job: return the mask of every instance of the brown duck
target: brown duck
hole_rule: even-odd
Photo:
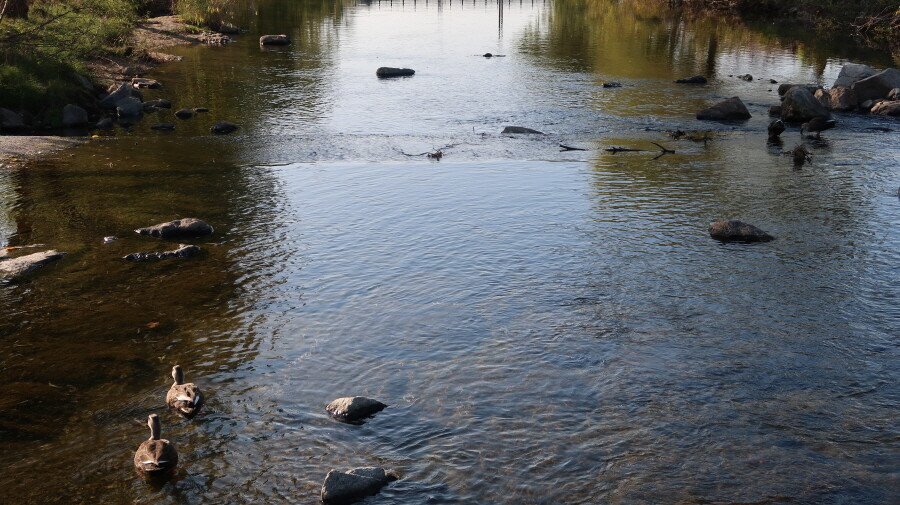
[[[167,405],[184,416],[190,418],[197,414],[202,406],[203,398],[200,390],[194,383],[184,383],[184,373],[179,365],[175,365],[172,370],[172,374],[174,383],[167,392],[166,399]]]
[[[139,472],[150,475],[156,475],[164,473],[175,468],[178,461],[178,455],[175,447],[172,443],[165,439],[160,439],[160,422],[157,414],[151,414],[148,418],[148,426],[150,427],[151,435],[149,439],[140,444],[136,452],[134,458],[134,463],[135,467]]]

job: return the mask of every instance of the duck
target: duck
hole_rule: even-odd
[[[186,417],[190,418],[197,414],[202,406],[203,402],[203,398],[200,390],[194,383],[184,383],[184,373],[179,365],[174,365],[172,371],[172,375],[174,382],[168,391],[166,397],[166,402],[169,407]]]
[[[824,118],[826,117],[818,116],[801,125],[801,137],[804,131],[816,134],[817,139],[821,137],[821,132],[835,127],[836,123],[835,120]]]
[[[158,475],[174,469],[178,462],[178,455],[175,446],[168,440],[160,438],[160,422],[158,414],[150,414],[147,423],[150,429],[150,438],[142,443],[135,452],[134,461],[135,468],[141,473],[148,475]]]
[[[785,125],[781,119],[775,119],[769,124],[768,129],[768,134],[770,139],[774,139],[779,137],[786,129]]]

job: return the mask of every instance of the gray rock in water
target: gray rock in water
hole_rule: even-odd
[[[852,87],[860,101],[871,99],[887,98],[889,93],[895,88],[900,88],[900,70],[890,68],[854,83]]]
[[[166,259],[177,259],[195,256],[202,251],[197,245],[191,245],[179,244],[179,248],[174,250],[164,251],[140,252],[128,254],[123,259],[127,261],[140,262],[156,261]]]
[[[0,260],[0,279],[9,280],[15,280],[20,278],[47,264],[61,259],[66,254],[55,250],[50,250],[17,257],[19,258],[5,259]]]
[[[136,77],[132,79],[131,84],[133,88],[159,89],[163,86],[159,81],[152,79],[146,78]]]
[[[326,411],[333,417],[341,421],[352,423],[356,423],[375,414],[386,408],[386,404],[370,398],[357,396],[353,397],[345,397],[339,398],[333,401],[326,406]]]
[[[178,118],[182,120],[186,120],[192,118],[195,114],[193,110],[191,109],[180,109],[173,114]]]
[[[397,476],[378,467],[354,468],[348,472],[332,470],[327,474],[321,490],[321,501],[327,505],[346,505],[351,504],[378,493],[383,487],[393,481],[397,480]]]
[[[385,78],[402,77],[411,76],[415,74],[415,70],[407,68],[383,67],[379,67],[376,72],[376,76],[380,78]]]
[[[98,121],[95,127],[99,130],[112,130],[114,126],[114,122],[112,118],[106,117]]]
[[[173,106],[170,100],[162,99],[156,99],[154,100],[150,100],[144,103],[145,108],[150,107],[158,109],[169,109]]]
[[[609,81],[611,82],[604,82],[602,85],[603,88],[617,88],[622,87],[622,83],[614,81]]]
[[[12,131],[25,128],[25,124],[21,115],[8,109],[0,108],[0,129],[8,131]]]
[[[171,123],[159,123],[152,126],[151,127],[152,130],[161,131],[172,131],[176,129],[176,128],[175,124]]]
[[[774,105],[769,108],[769,116],[776,117],[780,117],[782,113],[782,106],[778,105]]]
[[[516,126],[506,126],[501,133],[504,134],[531,134],[544,135],[544,133],[540,131],[524,127]]]
[[[806,87],[796,86],[786,92],[782,105],[782,119],[786,121],[795,122],[802,122],[807,121],[815,117],[821,117],[830,118],[830,112],[815,97]]]
[[[749,82],[753,81],[754,77],[750,74],[745,74],[743,75],[736,76],[740,79]]]
[[[870,111],[875,104],[875,100],[868,100],[861,102],[859,105],[859,109],[866,112]]]
[[[823,88],[816,84],[799,84],[785,83],[779,85],[778,90],[778,94],[783,97],[791,88],[799,86],[807,89],[811,93],[815,93],[817,90]]]
[[[856,82],[876,74],[876,70],[867,65],[855,63],[845,63],[842,67],[840,72],[835,82],[833,83],[833,87],[841,86],[848,87],[852,87]]]
[[[745,242],[768,242],[775,238],[755,226],[736,220],[720,220],[710,224],[709,229],[709,234],[715,239],[726,242],[732,241]]]
[[[737,97],[732,97],[714,105],[697,113],[696,118],[700,120],[715,120],[719,121],[734,120],[745,120],[752,117],[743,102]]]
[[[888,94],[888,99],[891,100],[900,100],[900,87],[891,90]]]
[[[261,46],[285,46],[291,44],[291,39],[287,35],[283,34],[277,35],[264,35],[260,37],[259,42]]]
[[[900,116],[900,100],[881,100],[872,107],[870,112],[875,115],[892,116]]]
[[[218,27],[217,32],[222,34],[231,35],[236,35],[241,33],[241,29],[237,26],[226,22],[222,22]]]
[[[684,84],[705,84],[709,81],[702,75],[697,75],[691,77],[679,79],[675,81],[675,83]]]
[[[137,96],[135,91],[128,83],[122,83],[109,94],[99,102],[99,106],[103,109],[110,110],[115,110],[119,102],[120,101],[126,98],[131,98]]]
[[[152,226],[135,230],[136,233],[165,239],[172,238],[187,238],[204,236],[212,234],[214,230],[212,226],[201,220],[194,218],[185,218],[163,223]]]
[[[143,105],[141,101],[133,97],[129,97],[121,100],[117,103],[116,110],[118,117],[135,118],[143,114]]]
[[[223,121],[215,123],[210,130],[212,134],[221,135],[233,133],[240,128],[235,124]]]
[[[74,104],[68,104],[63,108],[62,115],[62,123],[64,127],[77,127],[86,125],[88,122],[88,114],[86,110],[79,106]]]

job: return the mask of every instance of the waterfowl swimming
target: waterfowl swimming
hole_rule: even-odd
[[[785,125],[782,120],[776,119],[771,122],[768,127],[768,134],[770,139],[774,139],[780,136],[785,130]]]
[[[174,380],[174,384],[169,389],[166,396],[166,402],[168,406],[186,417],[193,417],[201,408],[203,401],[202,395],[200,390],[194,383],[184,383],[184,373],[179,365],[175,365],[172,370],[172,376]]]
[[[150,438],[142,443],[138,448],[134,457],[134,464],[136,469],[144,474],[155,475],[166,472],[175,468],[178,461],[178,457],[176,449],[172,443],[165,439],[160,439],[160,422],[157,414],[151,414],[148,418],[148,423],[151,433]]]
[[[817,138],[820,138],[821,132],[835,127],[836,123],[835,120],[828,119],[824,117],[818,116],[801,125],[801,137],[804,131],[812,133],[816,133]]]

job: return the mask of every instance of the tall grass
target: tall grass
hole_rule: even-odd
[[[192,24],[211,27],[218,28],[232,16],[234,15],[236,9],[242,2],[242,0],[176,0],[174,6],[175,13],[181,16],[184,21]]]

